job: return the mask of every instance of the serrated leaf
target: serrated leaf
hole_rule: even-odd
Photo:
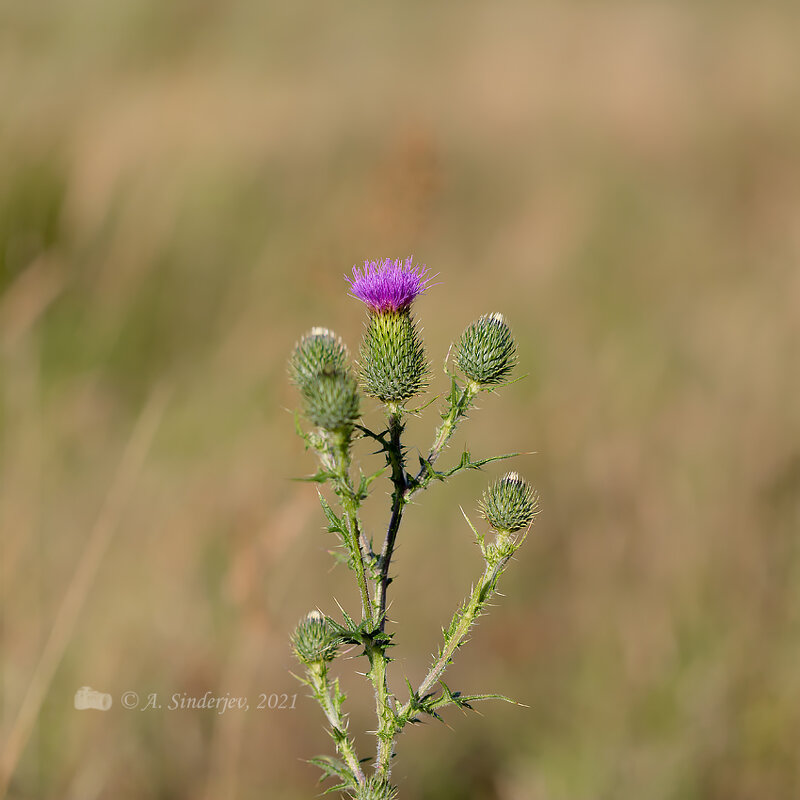
[[[291,479],[297,482],[302,482],[325,483],[329,480],[336,477],[334,473],[328,470],[321,469],[314,475]]]
[[[447,398],[447,410],[441,414],[442,419],[446,420],[450,415],[452,409],[460,403],[461,395],[461,391],[457,382],[455,375],[450,374],[451,382],[451,388]]]
[[[479,470],[487,464],[520,456],[520,453],[512,453],[475,460],[472,460],[470,452],[465,449],[459,462],[456,466],[439,474],[443,476],[443,479],[448,478],[463,470]]]
[[[342,783],[325,791],[323,795],[333,791],[344,789],[347,790],[356,788],[357,782],[352,774],[350,770],[344,762],[331,756],[324,755],[314,757],[308,760],[310,763],[318,767],[324,774],[320,779],[320,783],[327,778],[335,778],[341,781]]]
[[[361,475],[357,496],[358,500],[363,500],[367,499],[369,487],[374,481],[385,474],[387,467],[383,467],[369,476]]]
[[[448,685],[440,680],[441,692],[439,696],[423,702],[421,710],[426,713],[439,719],[442,718],[436,713],[438,709],[451,705],[455,705],[463,710],[474,710],[472,703],[488,700],[499,700],[520,706],[518,702],[504,695],[491,693],[466,695],[458,691],[452,691]]]
[[[319,496],[320,502],[324,513],[328,521],[328,531],[342,533],[344,528],[342,521],[335,513],[325,498],[320,491]]]

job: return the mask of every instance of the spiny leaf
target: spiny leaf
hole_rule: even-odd
[[[339,678],[336,678],[333,684],[333,694],[332,701],[338,713],[341,714],[342,706],[346,699],[346,694],[340,691]]]
[[[291,479],[298,482],[306,482],[325,483],[329,480],[336,477],[335,473],[328,470],[321,469],[313,475],[297,478]]]
[[[520,453],[510,453],[472,461],[470,452],[466,448],[462,454],[460,462],[454,467],[442,473],[444,478],[450,477],[460,471],[468,469],[475,470],[479,470],[488,463],[519,457]]]
[[[442,419],[447,419],[450,415],[451,409],[459,404],[461,396],[461,391],[456,379],[455,375],[449,373],[451,378],[451,388],[447,398],[448,407],[446,411],[441,414]]]
[[[458,691],[452,691],[443,681],[439,681],[443,691],[438,697],[427,703],[426,712],[429,713],[443,707],[450,705],[454,705],[465,710],[474,710],[471,703],[487,700],[499,700],[516,705],[520,705],[518,702],[504,695],[492,693],[465,695]]]
[[[381,477],[386,471],[387,467],[383,467],[369,476],[361,474],[359,486],[358,490],[356,494],[358,500],[363,500],[367,499],[369,486],[377,479]]]
[[[363,433],[366,438],[371,438],[380,444],[382,449],[377,452],[387,451],[391,449],[391,445],[387,438],[389,431],[385,430],[380,433],[376,433],[362,425],[357,424],[353,427]]]
[[[318,434],[305,432],[300,424],[301,417],[296,410],[294,414],[295,430],[298,436],[303,439],[306,451],[310,449],[319,452],[324,449],[324,441]]]
[[[331,532],[338,533],[346,538],[348,532],[342,521],[335,513],[327,501],[321,493],[319,493],[320,502],[324,513],[328,521],[328,531]]]
[[[329,777],[339,779],[342,783],[327,790],[324,794],[334,791],[343,789],[348,790],[356,788],[357,782],[349,769],[345,763],[339,759],[326,755],[309,758],[309,763],[316,765],[324,774],[320,779],[320,783]]]
[[[415,415],[419,415],[439,399],[440,395],[435,395],[429,400],[418,407],[409,409],[404,409],[406,414]]]

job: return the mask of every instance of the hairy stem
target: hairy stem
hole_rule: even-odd
[[[359,501],[352,484],[350,473],[351,458],[349,437],[341,434],[332,439],[330,450],[331,470],[335,474],[334,488],[346,517],[349,536],[348,548],[350,550],[361,598],[362,612],[362,619],[372,619],[372,608],[365,569],[365,562],[371,563],[370,549],[358,515]]]
[[[426,460],[432,467],[447,443],[454,433],[461,419],[465,416],[471,405],[474,398],[480,390],[480,386],[474,382],[469,382],[459,393],[451,398],[450,406],[435,434],[434,440]],[[422,467],[417,475],[413,490],[408,492],[408,496],[425,487],[426,483],[421,483],[426,468]]]
[[[332,699],[330,692],[330,688],[327,678],[327,667],[323,664],[309,665],[308,671],[309,681],[315,696],[321,707],[331,727],[331,733],[336,743],[337,749],[344,759],[358,784],[363,785],[366,780],[352,740],[346,733],[347,727],[346,716],[342,715],[339,704]]]
[[[464,641],[495,585],[502,569],[498,564],[493,567],[487,566],[482,576],[474,588],[465,608],[458,621],[455,629],[447,642],[442,647],[440,654],[417,690],[417,694],[421,696],[428,692],[436,683],[443,674],[450,663],[454,654]]]
[[[369,676],[375,689],[376,705],[376,712],[378,727],[375,733],[377,740],[376,767],[376,773],[388,778],[390,770],[394,738],[397,731],[397,720],[388,689],[386,670],[388,661],[384,646],[372,648],[368,652],[371,666]]]
[[[427,674],[416,691],[416,697],[421,698],[428,694],[445,672],[459,647],[463,644],[471,629],[494,592],[499,578],[513,554],[512,550],[506,555],[493,557],[487,562],[484,572],[464,605],[456,611],[439,653]],[[411,699],[397,710],[398,723],[398,730],[407,722],[411,708]]]
[[[403,428],[400,409],[390,407],[388,421],[389,445],[387,449],[393,487],[391,518],[378,562],[380,570],[375,589],[375,627],[381,631],[385,630],[388,586],[390,582],[389,571],[404,508],[415,491],[426,486],[420,481],[425,473],[424,467],[412,484],[406,472],[401,439]],[[370,656],[371,664],[370,674],[376,694],[376,712],[378,719],[378,729],[376,733],[378,740],[376,770],[378,774],[388,778],[393,752],[394,740],[401,727],[397,713],[392,709],[386,674],[387,659],[384,646],[376,649]],[[452,436],[459,422],[465,415],[479,389],[478,384],[470,383],[459,393],[454,395],[442,423],[437,430],[427,460],[429,465],[433,465]]]
[[[415,493],[428,485],[423,479],[427,470],[422,466],[414,481],[409,482],[405,469],[401,442],[402,426],[399,409],[389,409],[389,431],[390,439],[388,455],[392,471],[391,479],[394,487],[391,516],[382,550],[378,560],[380,568],[380,581],[376,583],[375,602],[376,623],[384,630],[390,566],[404,507]],[[454,433],[460,421],[466,414],[480,388],[477,383],[469,382],[460,393],[454,393],[447,412],[444,416],[442,424],[437,428],[431,448],[427,457],[427,463],[432,467]]]

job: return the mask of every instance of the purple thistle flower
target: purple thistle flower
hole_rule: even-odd
[[[365,261],[363,270],[354,266],[352,279],[345,276],[351,288],[351,295],[365,303],[373,312],[398,311],[407,311],[415,298],[427,289],[430,283],[429,272],[426,267],[413,264],[413,257],[408,257],[404,263],[401,259],[393,260],[386,258],[385,260]]]

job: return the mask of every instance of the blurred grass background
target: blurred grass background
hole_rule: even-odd
[[[533,449],[517,466],[542,492],[544,513],[506,581],[500,609],[484,621],[450,673],[452,688],[506,692],[531,707],[483,706],[483,717],[448,714],[452,730],[431,724],[402,735],[395,776],[408,800],[787,800],[800,796],[800,184],[800,7],[796,3],[568,1],[385,5],[133,0],[5,3],[0,11],[0,565],[2,668],[0,708],[10,798],[302,799],[316,795],[316,773],[302,759],[331,749],[319,713],[292,678],[286,633],[314,605],[333,612],[332,596],[355,609],[349,576],[331,568],[314,488],[288,479],[314,470],[285,411],[298,401],[285,379],[285,358],[299,335],[313,325],[333,327],[356,349],[363,311],[347,294],[342,274],[366,258],[413,254],[441,276],[417,307],[441,391],[440,363],[451,341],[475,315],[501,309],[514,324],[526,380],[486,399],[455,440],[478,455]],[[399,623],[393,686],[421,677],[442,625],[480,566],[458,506],[471,510],[491,471],[432,489],[408,515],[399,550],[392,614]],[[296,710],[237,713],[125,711],[118,698],[127,689],[162,693],[299,693]],[[155,396],[154,435],[140,467],[115,478],[139,416]],[[345,662],[343,676],[362,750],[373,722],[369,693]],[[72,620],[65,598],[74,573],[91,560],[95,538],[105,541]],[[83,684],[115,695],[111,712],[77,712],[71,699]],[[434,409],[409,429],[420,449],[429,442]],[[40,666],[54,624],[64,646],[51,651],[52,680]],[[383,524],[383,506],[367,515],[374,531]],[[37,680],[43,703],[23,700]],[[35,723],[20,740],[19,714]]]

